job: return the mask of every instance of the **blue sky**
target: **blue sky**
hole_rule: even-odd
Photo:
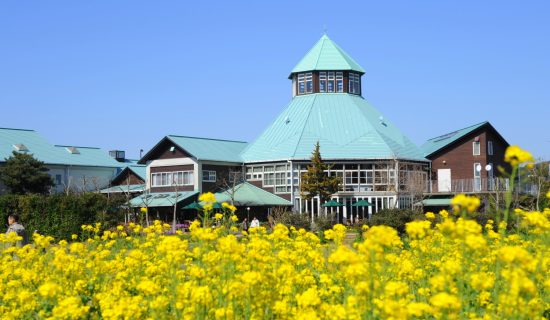
[[[37,130],[53,143],[127,150],[127,156],[137,157],[140,149],[148,150],[165,135],[172,134],[253,141],[291,100],[289,72],[326,29],[329,36],[367,70],[363,80],[363,96],[419,145],[428,138],[486,120],[490,121],[510,143],[520,145],[542,158],[550,159],[550,1],[288,1],[256,2],[111,1],[1,1],[0,6],[0,127],[28,128]]]

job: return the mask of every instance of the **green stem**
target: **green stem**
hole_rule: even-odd
[[[517,166],[513,166],[512,173],[510,177],[510,187],[505,196],[505,207],[503,221],[506,225],[506,227],[501,229],[499,224],[499,232],[503,235],[505,235],[508,224],[508,221],[510,209],[512,201],[512,197],[514,190],[515,180],[518,170],[518,166],[516,165]]]

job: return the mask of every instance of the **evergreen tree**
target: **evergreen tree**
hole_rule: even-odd
[[[309,200],[317,196],[320,198],[323,203],[329,200],[332,194],[337,193],[341,182],[340,177],[334,176],[330,176],[325,171],[330,169],[329,165],[322,162],[319,142],[317,142],[312,153],[311,163],[307,168],[307,172],[302,176],[301,189],[301,195],[303,199]]]
[[[47,172],[49,169],[45,167],[43,162],[36,159],[30,154],[14,152],[12,156],[8,158],[3,166],[0,166],[0,180],[9,190],[12,194],[25,194],[30,193],[43,194],[48,193],[50,187],[54,185],[53,180]]]

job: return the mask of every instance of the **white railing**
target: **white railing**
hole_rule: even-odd
[[[510,186],[510,182],[508,178],[477,178],[473,179],[457,179],[449,181],[447,184],[437,181],[432,181],[430,190],[426,191],[430,193],[467,193],[508,191]]]

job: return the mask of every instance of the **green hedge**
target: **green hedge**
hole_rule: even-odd
[[[19,215],[21,222],[31,235],[36,230],[41,234],[53,236],[57,239],[68,239],[73,234],[81,234],[81,224],[101,223],[107,228],[111,228],[124,219],[124,211],[120,208],[124,202],[123,197],[108,197],[95,193],[84,193],[86,194],[56,195],[0,195],[0,217],[3,223],[1,231],[5,231],[7,227],[7,216],[12,213]]]

